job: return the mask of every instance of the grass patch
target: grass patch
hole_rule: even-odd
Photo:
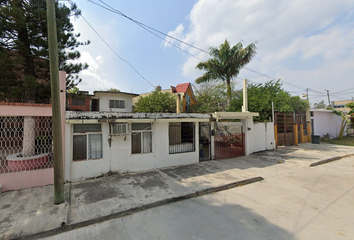
[[[328,141],[325,142],[327,143],[341,145],[350,146],[354,146],[354,136],[345,136],[340,139],[336,138]]]

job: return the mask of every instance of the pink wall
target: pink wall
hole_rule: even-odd
[[[10,173],[0,174],[0,183],[2,186],[2,192],[6,191],[22,189],[35,187],[49,185],[54,183],[54,175],[53,168],[48,169],[41,169],[39,170]],[[52,109],[51,104],[38,104],[16,103],[0,103],[0,116],[52,116]],[[65,119],[66,85],[66,74],[63,70],[59,72],[60,86],[61,110],[62,132],[62,136],[63,156],[65,156]]]
[[[48,168],[50,169],[44,169],[32,171],[28,171],[12,173],[0,174],[0,183],[2,186],[2,192],[21,189],[30,188],[41,186],[49,185],[54,183],[54,179],[53,168]]]

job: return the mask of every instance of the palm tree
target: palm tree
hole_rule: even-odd
[[[256,44],[254,43],[249,44],[247,47],[243,48],[242,42],[237,43],[236,45],[231,48],[230,47],[229,43],[226,39],[225,42],[218,47],[220,48],[210,47],[210,54],[212,58],[204,62],[201,62],[195,67],[201,70],[206,70],[203,76],[199,77],[194,81],[198,84],[200,83],[218,80],[226,81],[227,85],[227,105],[229,105],[231,101],[231,90],[230,83],[233,77],[236,77],[243,66],[250,62],[256,53]]]

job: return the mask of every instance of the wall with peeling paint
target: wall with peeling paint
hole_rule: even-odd
[[[66,140],[65,145],[66,149],[65,162],[65,181],[76,181],[99,176],[110,171],[117,172],[134,171],[138,171],[171,166],[187,164],[199,162],[199,141],[198,122],[195,122],[195,144],[196,150],[193,152],[169,154],[169,122],[158,122],[151,118],[152,128],[152,153],[138,154],[131,154],[131,133],[119,136],[112,136],[111,147],[109,145],[109,124],[106,122],[102,123],[103,159],[93,160],[72,161],[72,154],[73,124],[69,123],[66,123]],[[128,123],[130,131],[131,128],[131,123]]]

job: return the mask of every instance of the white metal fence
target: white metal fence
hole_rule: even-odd
[[[39,169],[50,168],[53,166],[52,147],[52,117],[6,117],[2,116],[0,119],[0,174],[23,171],[29,171]]]

